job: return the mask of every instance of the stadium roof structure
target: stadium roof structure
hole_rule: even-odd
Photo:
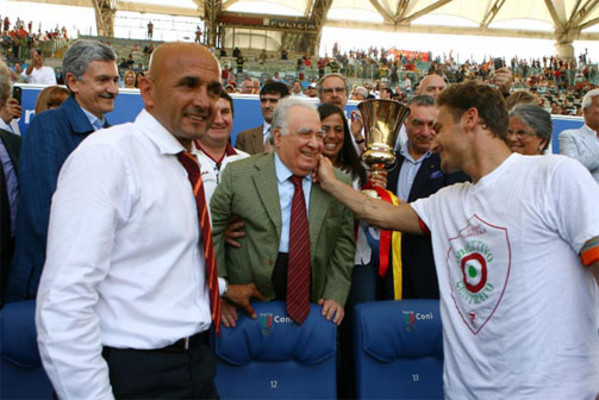
[[[567,49],[574,40],[599,40],[599,0],[259,0],[138,0],[32,0],[46,3],[95,7],[98,15],[119,10],[200,17],[216,31],[216,24],[241,28],[287,31],[312,36],[311,44],[315,46],[323,26],[397,32],[460,34],[555,39],[558,45]],[[287,10],[286,15],[271,15],[268,10]],[[256,5],[260,7],[261,13],[255,14]],[[99,24],[106,21],[102,18],[97,18]]]

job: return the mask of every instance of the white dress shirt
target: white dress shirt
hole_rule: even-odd
[[[358,220],[358,227],[356,239],[356,251],[354,259],[354,265],[366,266],[370,263],[372,255],[372,250],[366,236],[367,232],[376,240],[380,240],[380,232],[379,228],[370,225],[363,220]],[[351,182],[354,189],[360,191],[362,186],[358,177]],[[350,175],[352,175],[347,171],[343,171]]]
[[[55,72],[52,67],[46,66],[42,66],[40,69],[33,67],[31,74],[28,76],[25,69],[22,73],[22,75],[27,83],[36,84],[53,85],[57,84]]]
[[[51,208],[46,262],[41,279],[37,300],[36,321],[41,359],[60,399],[112,398],[107,365],[101,355],[102,345],[120,348],[151,349],[162,348],[182,338],[208,329],[211,323],[208,289],[205,280],[205,267],[195,200],[186,172],[175,156],[185,148],[154,118],[144,109],[133,123],[116,126],[96,133],[85,140],[67,159],[60,173]]]
[[[268,141],[270,136],[270,132],[271,124],[270,124],[265,121],[264,120],[263,129],[263,144],[266,145],[267,141]]]

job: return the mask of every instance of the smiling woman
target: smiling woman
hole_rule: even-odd
[[[366,182],[366,174],[360,163],[360,161],[352,142],[351,135],[346,118],[342,110],[335,105],[330,103],[323,103],[318,109],[322,125],[324,135],[323,140],[324,144],[323,155],[330,159],[334,165],[350,175],[355,182],[356,180],[359,187]]]
[[[537,105],[524,104],[514,107],[510,113],[507,141],[511,151],[526,155],[541,155],[547,148],[551,140],[551,136],[553,128],[551,117],[549,113]]]

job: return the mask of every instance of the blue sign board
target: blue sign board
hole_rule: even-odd
[[[263,123],[258,96],[252,95],[233,95],[234,103],[234,116],[232,137],[231,139],[234,144],[238,132],[258,126]],[[138,90],[122,89],[115,101],[114,111],[105,116],[113,125],[133,121],[143,107],[143,102]],[[35,85],[20,85],[23,89],[22,99],[23,111],[22,117],[19,121],[19,126],[22,136],[26,135],[27,128],[35,114],[35,104],[37,96],[43,87]],[[553,153],[558,153],[559,144],[557,139],[559,132],[568,129],[574,129],[580,127],[584,122],[581,117],[556,116],[552,116],[553,124],[553,130],[552,147]],[[357,102],[350,102],[347,107],[348,112],[356,108]]]

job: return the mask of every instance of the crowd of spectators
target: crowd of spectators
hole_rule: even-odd
[[[68,39],[67,29],[64,27],[60,28],[57,26],[52,30],[42,32],[41,25],[38,28],[37,32],[34,31],[33,22],[29,21],[28,23],[18,18],[13,25],[7,15],[3,18],[0,15],[0,21],[2,21],[1,39],[0,46],[2,57],[11,63],[22,61],[31,57],[31,49],[44,47],[46,43],[53,44],[64,42],[67,43]],[[55,48],[58,46],[52,46],[49,48]]]
[[[293,54],[285,48],[276,53],[263,50],[252,57],[245,54],[237,46],[228,52],[225,48],[212,50],[220,57],[223,68],[222,78],[229,93],[257,94],[261,85],[267,80],[281,81],[292,87],[297,80],[302,88],[302,94],[308,97],[315,97],[315,82],[326,73],[339,73],[350,78],[354,85],[352,97],[357,99],[381,96],[380,91],[387,92],[383,95],[404,102],[417,89],[418,83],[424,76],[434,73],[442,76],[447,83],[475,80],[485,83],[492,83],[494,72],[494,58],[490,57],[479,62],[468,60],[462,63],[457,62],[451,52],[447,55],[434,55],[430,52],[396,50],[373,46],[367,49],[343,51],[335,43],[331,55],[317,56],[299,53]],[[540,105],[552,114],[581,116],[581,100],[585,93],[598,86],[599,76],[596,64],[592,63],[586,50],[574,60],[568,60],[553,56],[527,59],[515,57],[501,62],[511,70],[513,78],[512,90],[525,90],[538,96]],[[25,68],[32,55],[32,48],[44,49],[44,43],[67,42],[68,36],[65,28],[42,32],[41,25],[35,34],[32,22],[27,23],[19,18],[13,25],[8,17],[0,17],[2,32],[0,46],[2,57],[17,75]],[[134,59],[132,51],[120,55],[118,64],[122,87],[137,87],[138,77],[144,73],[154,46],[150,44],[143,48],[143,57]],[[277,63],[287,63],[290,67],[277,70],[264,68]],[[136,74],[132,85],[131,80],[129,70]],[[57,70],[57,82],[62,83],[59,70]],[[46,58],[53,54],[43,51]],[[128,83],[122,78],[127,75]]]
[[[220,49],[220,56],[224,63],[223,79],[229,86],[228,91],[242,93],[242,83],[266,65],[283,62],[291,63],[294,73],[275,70],[261,76],[262,80],[271,79],[293,85],[295,80],[299,80],[304,90],[304,94],[310,97],[310,85],[326,73],[339,73],[348,77],[354,82],[354,94],[357,99],[361,98],[360,94],[366,88],[366,97],[379,97],[381,82],[384,90],[390,89],[392,98],[403,101],[417,89],[418,82],[425,76],[433,73],[442,76],[448,84],[468,80],[474,80],[485,83],[492,83],[495,69],[494,62],[496,58],[490,57],[479,62],[468,60],[459,64],[452,55],[436,56],[429,52],[406,51],[372,47],[365,50],[352,50],[342,53],[335,44],[332,56],[312,57],[307,54],[298,54],[295,62],[286,49],[282,49],[279,58],[262,50],[252,65],[251,58],[240,56],[241,50],[234,48],[233,53],[235,59],[242,58],[243,62],[237,62],[235,72],[233,65],[229,66],[226,61],[227,53],[225,49]],[[537,95],[541,106],[553,114],[564,115],[581,115],[580,102],[585,93],[597,86],[599,79],[597,65],[591,62],[586,51],[574,60],[568,60],[553,56],[527,59],[515,57],[507,61],[501,58],[500,62],[511,70],[513,78],[513,90],[525,90]]]

